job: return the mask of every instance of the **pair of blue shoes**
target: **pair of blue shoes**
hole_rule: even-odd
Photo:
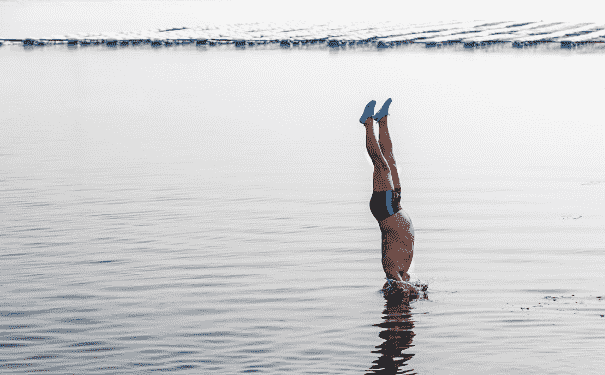
[[[391,98],[388,98],[380,110],[373,116],[374,108],[376,104],[375,100],[370,101],[366,106],[364,111],[360,119],[360,123],[365,124],[365,122],[370,116],[376,121],[380,121],[384,116],[388,115],[388,110],[392,100]]]

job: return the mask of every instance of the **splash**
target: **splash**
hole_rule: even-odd
[[[397,298],[395,297],[414,299],[428,299],[428,290],[429,284],[418,279],[411,281],[398,281],[387,278],[387,280],[381,290],[385,298]]]

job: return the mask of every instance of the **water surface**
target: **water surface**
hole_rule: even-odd
[[[0,51],[1,90],[0,187],[0,286],[0,367],[3,373],[43,372],[101,374],[171,371],[186,373],[397,373],[598,373],[604,364],[598,353],[604,348],[603,257],[604,136],[600,111],[604,78],[596,73],[602,58],[599,54],[478,51],[358,50],[352,51],[202,48],[58,48],[28,49],[4,46]],[[416,228],[414,276],[429,284],[428,299],[404,303],[386,302],[379,290],[385,280],[380,261],[380,232],[368,208],[372,182],[360,113],[371,98],[381,103],[389,97],[394,98],[389,121],[403,187],[403,203]]]

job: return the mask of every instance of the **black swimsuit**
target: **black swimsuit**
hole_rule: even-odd
[[[370,201],[370,209],[373,215],[379,222],[389,217],[403,209],[400,204],[401,198],[401,188],[397,188],[393,190],[381,191],[374,191]]]

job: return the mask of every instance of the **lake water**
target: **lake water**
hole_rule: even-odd
[[[498,1],[487,7],[479,0],[458,0],[454,2],[445,0],[434,0],[430,3],[418,1],[406,3],[404,9],[398,0],[376,0],[371,3],[360,0],[307,0],[303,3],[294,3],[289,7],[284,7],[272,0],[170,0],[119,0],[70,1],[60,0],[31,0],[27,1],[0,1],[0,38],[47,38],[54,34],[89,32],[127,32],[151,28],[174,28],[204,24],[263,23],[282,24],[290,21],[333,22],[368,22],[379,26],[388,21],[406,24],[433,23],[451,20],[460,21],[479,20],[533,22],[539,21],[602,22],[604,18],[593,0],[575,0],[573,7],[555,7],[546,0],[525,1],[519,0]]]
[[[605,349],[604,256],[605,140],[601,107],[605,88],[601,54],[584,50],[477,50],[401,48],[386,50],[359,48],[342,50],[174,46],[170,47],[49,47],[28,49],[18,46],[1,46],[0,141],[0,373],[129,374],[168,371],[183,373],[416,374],[599,374],[605,363],[599,354]],[[380,230],[369,210],[373,170],[365,149],[364,127],[357,121],[366,103],[373,98],[380,104],[393,97],[389,122],[403,187],[402,203],[417,228],[413,276],[429,285],[426,300],[386,301],[380,290],[385,280],[380,260]]]

